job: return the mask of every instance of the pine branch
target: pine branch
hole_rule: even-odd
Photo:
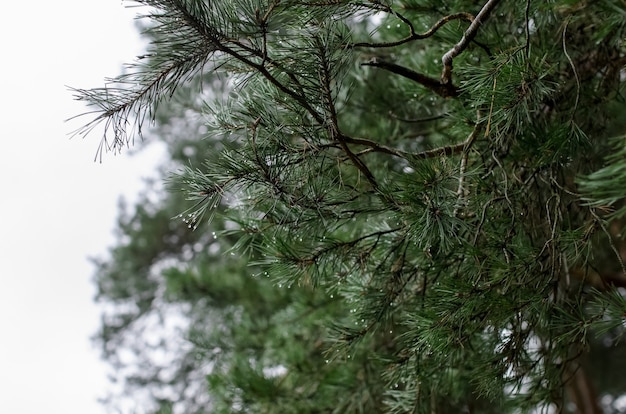
[[[363,173],[365,177],[370,183],[374,189],[378,189],[378,183],[369,169],[360,158],[355,155],[348,146],[344,138],[339,129],[337,115],[331,88],[331,77],[329,63],[323,45],[319,45],[320,68],[320,77],[322,92],[328,112],[329,121],[327,125],[329,129],[329,134],[332,140],[338,141],[342,149],[354,165]]]
[[[149,78],[147,74],[137,73],[123,76],[110,80],[113,86],[106,86],[102,88],[87,89],[70,88],[75,94],[75,100],[86,102],[88,106],[94,106],[100,109],[81,114],[67,120],[92,114],[98,114],[95,118],[73,132],[72,136],[86,136],[100,124],[104,122],[105,126],[100,146],[95,158],[101,160],[104,151],[118,151],[131,142],[133,133],[129,133],[127,127],[132,123],[136,124],[132,131],[138,135],[142,136],[142,128],[146,118],[153,122],[156,106],[165,97],[171,97],[180,83],[202,69],[208,56],[215,50],[208,48],[189,55],[187,59],[172,62],[169,66],[162,68],[156,76]],[[113,141],[109,143],[108,132],[113,129]],[[138,86],[138,90],[133,90],[133,86]]]
[[[416,153],[399,150],[395,148],[389,147],[368,139],[343,135],[343,140],[348,143],[365,146],[369,149],[361,153],[373,152],[384,153],[406,159],[426,159],[454,155],[469,151],[482,127],[482,124],[476,124],[472,132],[464,142],[460,143],[436,148]]]
[[[84,137],[104,121],[105,126],[101,143],[95,158],[101,160],[104,151],[118,151],[130,143],[134,134],[141,136],[143,125],[147,117],[153,122],[158,104],[163,100],[172,96],[179,85],[203,69],[212,56],[219,52],[242,63],[258,73],[283,93],[292,98],[320,124],[324,124],[324,119],[310,104],[305,96],[300,84],[295,76],[265,54],[245,45],[236,39],[230,38],[213,26],[198,16],[212,14],[203,2],[192,3],[178,0],[166,0],[154,1],[144,0],[139,3],[163,9],[163,13],[148,16],[159,23],[148,30],[156,33],[167,32],[167,52],[156,51],[156,44],[151,45],[154,50],[146,55],[153,59],[147,64],[133,66],[134,72],[111,80],[112,84],[121,86],[89,89],[72,89],[75,93],[75,98],[99,109],[81,115],[98,114],[94,119],[72,133],[72,136],[79,135]],[[268,63],[280,68],[301,91],[297,92],[280,82],[267,68]],[[259,64],[240,51],[250,53],[262,60]],[[113,141],[109,144],[108,135],[113,130]],[[130,132],[127,127],[134,123],[135,127]],[[192,12],[192,6],[201,8]]]
[[[75,93],[74,98],[98,109],[80,115],[98,114],[94,119],[72,133],[72,136],[86,136],[104,121],[104,133],[95,158],[101,160],[104,151],[118,151],[129,144],[135,134],[141,136],[142,128],[146,118],[153,122],[158,104],[164,99],[172,96],[180,84],[189,79],[204,68],[210,56],[218,50],[215,45],[224,37],[217,29],[208,27],[187,8],[185,2],[177,1],[151,1],[145,0],[138,3],[156,7],[164,12],[149,15],[158,24],[150,28],[148,32],[166,32],[171,36],[168,40],[168,47],[164,47],[164,51],[157,51],[155,44],[146,56],[151,58],[149,62],[129,66],[131,73],[108,80],[112,86],[87,90],[83,89],[71,88]],[[113,141],[109,142],[108,135],[113,130]],[[129,132],[128,128],[131,124],[135,126]],[[201,11],[206,11],[200,3]]]
[[[320,249],[314,252],[309,256],[304,258],[300,257],[292,259],[300,262],[310,264],[314,264],[322,257],[327,254],[339,249],[352,249],[364,241],[373,238],[379,239],[385,235],[397,232],[403,229],[402,226],[390,229],[373,232],[348,241],[339,241],[333,242],[328,246]]]
[[[295,100],[319,123],[323,125],[324,123],[323,117],[310,105],[303,93],[299,93],[289,88],[279,81],[267,68],[264,63],[257,63],[244,56],[233,48],[222,42],[219,47],[224,52],[253,69],[254,69],[278,89]]]

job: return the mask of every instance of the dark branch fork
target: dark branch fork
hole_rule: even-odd
[[[458,88],[451,84],[452,83],[445,84],[434,78],[422,74],[400,65],[376,59],[373,59],[360,65],[367,66],[377,67],[399,75],[416,82],[430,90],[445,98],[458,96],[459,93]]]
[[[443,97],[454,97],[458,96],[458,90],[452,83],[452,69],[453,59],[463,52],[476,35],[479,28],[484,22],[500,0],[488,0],[475,17],[469,13],[463,12],[445,16],[435,23],[430,29],[423,33],[417,33],[409,20],[392,9],[388,6],[380,5],[376,8],[394,15],[404,22],[409,27],[410,35],[398,41],[377,43],[359,42],[347,46],[350,47],[385,48],[398,46],[408,42],[427,38],[435,34],[437,30],[447,23],[454,20],[469,20],[470,25],[459,42],[443,55],[442,60],[443,68],[440,81],[396,64],[374,59],[361,65],[378,67],[415,81]]]
[[[441,76],[441,83],[445,85],[451,84],[452,68],[453,59],[463,52],[476,35],[478,30],[482,24],[487,18],[491,12],[500,1],[501,0],[488,0],[476,16],[464,34],[461,40],[442,56],[443,70]]]

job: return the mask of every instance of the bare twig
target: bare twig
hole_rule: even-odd
[[[444,113],[427,117],[410,119],[408,118],[403,118],[397,115],[391,111],[388,112],[390,113],[388,113],[390,117],[399,121],[409,123],[416,123],[429,122],[437,120],[442,119],[448,116],[448,114]]]
[[[602,219],[597,213],[595,208],[589,208],[589,210],[596,222],[599,227],[600,227],[607,237],[610,246],[619,264],[624,275],[626,275],[626,265],[618,249],[615,244],[612,236],[610,232],[605,225],[604,221]]]
[[[450,83],[444,84],[438,80],[414,71],[410,69],[393,63],[382,61],[377,59],[373,59],[360,65],[365,66],[371,66],[380,68],[399,75],[414,81],[445,98],[458,96],[459,92],[457,88]]]
[[[573,118],[578,106],[579,99],[580,95],[580,81],[576,67],[567,51],[566,44],[566,33],[567,27],[569,23],[569,20],[567,20],[564,25],[563,29],[562,38],[562,43],[563,51],[573,71],[577,86],[576,97],[572,114],[572,118]]]
[[[481,128],[483,124],[477,123],[471,133],[468,137],[464,143],[459,170],[459,175],[457,192],[457,204],[454,209],[453,216],[456,217],[461,207],[464,203],[465,193],[465,174],[467,166],[468,156],[470,150],[478,135]]]
[[[342,135],[343,142],[359,145],[367,146],[370,150],[366,152],[377,152],[384,153],[392,155],[403,158],[407,158],[411,156],[411,153],[392,148],[364,138],[358,138]]]
[[[385,48],[398,46],[411,41],[416,40],[424,39],[434,35],[435,32],[448,22],[455,20],[466,20],[470,22],[474,22],[474,16],[469,13],[462,12],[446,16],[437,21],[430,29],[423,33],[416,33],[414,28],[410,21],[400,15],[388,7],[383,10],[397,16],[401,20],[409,26],[410,31],[410,35],[403,39],[391,42],[374,43],[364,42],[357,43],[347,46],[350,47]]]
[[[366,154],[372,152],[384,153],[406,159],[424,159],[454,155],[469,151],[476,139],[478,134],[482,128],[482,124],[477,124],[472,132],[464,142],[457,144],[440,147],[416,153],[404,151],[383,145],[377,142],[364,138],[351,137],[341,134],[341,142],[364,146],[368,149],[359,152],[358,155]]]
[[[488,0],[476,16],[464,34],[461,40],[452,48],[442,56],[443,70],[441,76],[441,84],[451,84],[452,68],[453,59],[465,50],[469,44],[476,35],[479,28],[494,8],[501,0]]]
[[[435,148],[433,149],[411,154],[412,157],[418,159],[425,159],[458,154],[462,152],[465,146],[465,142],[457,144],[451,145]]]
[[[271,14],[278,3],[274,1],[268,8],[264,15],[261,17],[260,9],[256,8],[256,19],[261,29],[262,35],[262,49],[263,59],[260,65],[264,65],[267,59],[267,30],[268,26],[267,22]]]

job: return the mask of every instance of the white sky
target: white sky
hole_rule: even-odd
[[[120,0],[7,1],[3,7],[0,28],[1,63],[0,68],[0,132],[2,139],[0,150],[0,362],[0,412],[15,414],[88,414],[105,412],[95,399],[105,394],[106,369],[89,340],[99,325],[97,307],[91,302],[95,291],[90,280],[94,270],[85,257],[104,254],[113,241],[112,233],[119,194],[133,195],[142,187],[141,178],[153,175],[154,167],[162,155],[162,149],[153,145],[134,158],[126,154],[105,156],[103,164],[93,163],[99,136],[69,140],[68,133],[81,122],[67,124],[62,121],[85,110],[81,104],[73,101],[65,85],[85,88],[103,86],[103,77],[119,75],[123,62],[130,62],[142,49],[132,19],[137,10],[124,8]]]

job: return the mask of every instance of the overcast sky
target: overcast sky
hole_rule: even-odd
[[[122,62],[129,62],[143,49],[132,21],[137,10],[125,8],[120,0],[7,1],[3,6],[0,42],[2,48],[0,133],[3,137],[0,152],[0,357],[0,412],[14,414],[85,414],[106,412],[95,400],[106,393],[106,371],[89,339],[99,325],[97,307],[91,302],[95,291],[91,281],[93,270],[86,257],[104,254],[113,241],[112,232],[119,194],[131,197],[142,187],[142,177],[153,176],[155,166],[162,155],[162,149],[153,145],[132,158],[127,154],[106,156],[101,164],[93,162],[99,136],[70,140],[67,134],[81,122],[67,124],[62,121],[86,109],[73,100],[65,85],[84,88],[103,86],[103,78],[120,74]]]

